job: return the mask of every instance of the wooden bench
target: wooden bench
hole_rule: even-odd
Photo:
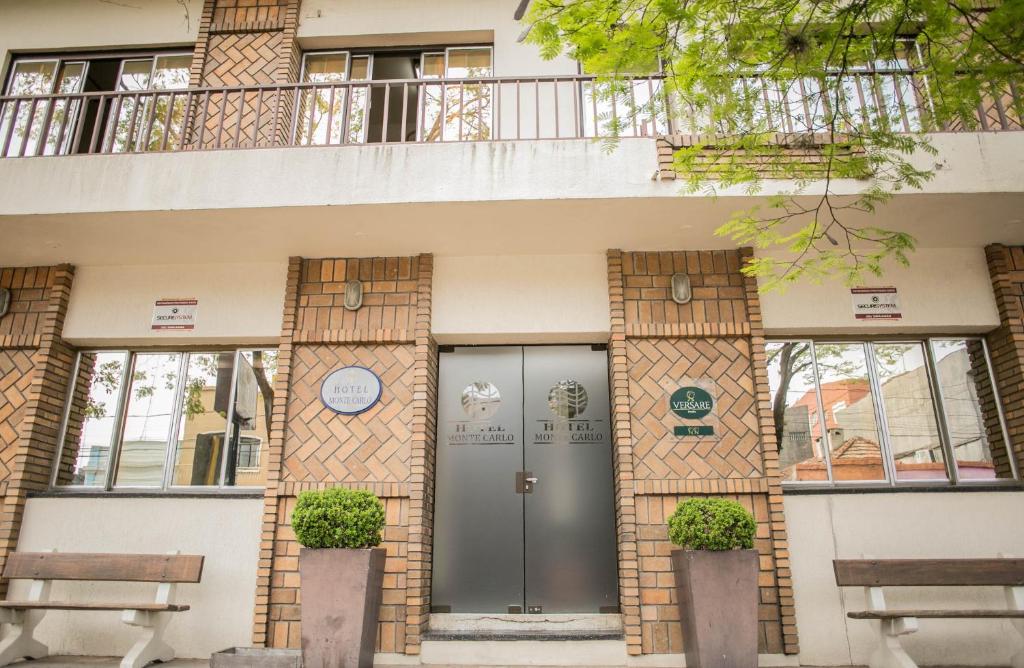
[[[163,633],[173,613],[188,610],[189,606],[174,603],[174,596],[177,583],[199,583],[202,574],[204,557],[195,555],[163,554],[104,554],[42,552],[38,553],[16,552],[9,555],[3,575],[8,580],[32,580],[29,592],[24,600],[0,601],[0,623],[13,625],[0,644],[0,667],[23,658],[38,658],[47,656],[48,648],[33,637],[34,630],[48,610],[122,611],[122,623],[143,628],[142,636],[122,660],[120,668],[140,668],[154,661],[168,661],[174,658],[174,652],[163,640]],[[155,599],[147,602],[104,603],[48,600],[51,582],[62,581],[138,582],[157,583]]]
[[[900,642],[900,636],[918,631],[918,620],[923,618],[964,619],[1009,618],[1020,636],[1024,639],[1024,559],[1006,558],[977,559],[879,559],[837,560],[833,562],[837,586],[841,587],[864,586],[867,610],[847,613],[850,619],[879,620],[879,645],[870,659],[870,668],[916,668],[917,664],[906,654]],[[901,586],[951,587],[976,586],[1003,586],[1007,603],[1006,609],[890,609],[886,605],[882,587]],[[1013,668],[1024,668],[1024,648],[1012,657]]]

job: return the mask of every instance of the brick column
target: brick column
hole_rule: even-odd
[[[634,518],[636,564],[619,561],[629,650],[650,654],[683,652],[683,643],[675,596],[666,521],[678,503],[688,497],[713,495],[737,500],[752,512],[758,524],[755,546],[761,554],[760,595],[760,652],[796,654],[798,649],[777,451],[772,424],[757,284],[740,272],[749,250],[668,252],[609,252],[609,286],[612,304],[611,372],[617,453],[616,486],[620,511],[620,555],[629,552],[631,531],[623,530],[622,518]],[[673,428],[683,423],[668,408],[668,396],[686,382],[712,383],[717,410],[709,420],[715,431],[714,437],[674,436]],[[671,276],[682,272],[691,279],[693,298],[689,304],[677,305],[670,296]],[[632,565],[638,572],[640,629],[631,624],[626,602]]]
[[[628,366],[626,347],[621,251],[611,249],[608,253],[608,273],[610,306],[609,383],[611,394],[614,452],[613,464],[618,555],[619,596],[628,653],[634,655],[642,654],[638,555],[637,546],[633,456],[631,435]]]
[[[70,264],[52,267],[40,267],[0,270],[0,287],[11,288],[13,298],[10,313],[0,320],[0,479],[0,487],[3,491],[3,509],[0,518],[0,571],[8,554],[16,549],[27,493],[48,488],[52,465],[58,445],[60,428],[74,361],[74,350],[61,339],[74,273]]]
[[[301,54],[296,38],[301,0],[206,0],[200,18],[199,31],[190,76],[190,87],[233,87],[293,83],[298,80]],[[190,141],[197,148],[212,148],[229,141],[233,145],[236,130],[241,146],[251,146],[255,130],[256,145],[279,144],[290,130],[287,123],[294,101],[289,93],[259,95],[255,92],[229,95],[213,92],[208,96],[195,99],[190,114]],[[254,128],[257,109],[261,110],[259,128]],[[222,104],[224,109],[223,130],[219,122]],[[202,129],[198,125],[205,112],[206,123]]]
[[[430,335],[431,256],[412,257],[290,260],[270,446],[270,458],[253,639],[256,644],[278,647],[299,647],[300,634],[299,549],[289,522],[298,492],[335,486],[370,489],[384,501],[387,520],[383,545],[388,550],[377,646],[379,652],[418,653],[419,639],[429,608],[431,505],[433,482],[434,398],[436,394],[436,348]],[[352,416],[338,415],[320,403],[319,386],[331,371],[347,365],[365,366],[381,377],[384,389],[380,402],[364,413]],[[364,286],[363,306],[355,312],[343,308],[344,283],[349,280],[361,280]]]
[[[1024,470],[1024,246],[989,245],[985,250],[1001,325],[986,336],[993,371],[999,391],[1008,433],[1018,471]],[[978,394],[984,408],[984,417],[997,473],[1001,477],[1009,477],[1010,471],[1006,457],[992,393],[987,390],[983,374],[977,374]],[[972,359],[978,355],[972,351]]]

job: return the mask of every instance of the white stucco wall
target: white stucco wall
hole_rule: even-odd
[[[845,588],[841,591],[836,587],[831,561],[836,558],[956,558],[1024,555],[1024,492],[961,492],[785,495],[784,502],[791,557],[802,665],[864,665],[875,645],[875,622],[848,619],[845,613],[865,609],[863,588]],[[905,637],[904,646],[919,665],[948,665],[981,666],[1007,665],[1020,641],[1006,620],[929,620],[921,620],[919,633]],[[888,588],[885,595],[889,607],[932,608],[1006,608],[1002,588]]]
[[[101,0],[0,0],[0,66],[5,70],[11,53],[170,46],[191,45],[196,39],[202,0],[134,0],[122,2],[105,2]]]
[[[882,278],[868,278],[863,285],[897,287],[902,310],[901,320],[857,320],[854,316],[850,289],[839,280],[818,284],[807,281],[799,281],[784,292],[762,293],[761,300],[764,327],[769,334],[808,334],[951,333],[987,332],[1000,324],[983,247],[969,248],[922,248],[910,255],[910,268],[890,266]]]
[[[432,328],[435,336],[440,343],[519,343],[606,342],[609,323],[606,258],[602,255],[548,255],[544,256],[499,256],[439,257],[434,261]]]
[[[276,342],[280,333],[287,268],[287,262],[277,263],[243,263],[179,265],[77,266],[64,332],[64,337],[78,345],[158,345],[171,343],[202,344],[218,343],[236,345]],[[160,298],[198,298],[199,303],[195,330],[190,332],[176,331],[152,331],[151,325],[154,302]]]
[[[398,33],[447,32],[488,30],[494,33],[494,71],[496,76],[576,74],[579,68],[574,60],[563,57],[548,62],[542,59],[535,45],[516,42],[525,27],[512,19],[517,3],[501,0],[450,0],[425,4],[420,0],[378,0],[370,4],[356,0],[303,0],[298,35],[300,42],[319,48],[331,46],[330,38],[357,35],[386,35]]]
[[[250,646],[255,600],[256,577],[263,503],[261,498],[31,498],[27,504],[18,546],[19,551],[56,550],[70,552],[162,553],[173,550],[206,556],[201,584],[179,585],[177,601],[191,606],[191,610],[176,614],[166,631],[166,638],[181,658],[208,658],[211,653],[231,646]],[[37,636],[55,654],[112,656],[124,654],[138,638],[139,629],[121,624],[118,612],[80,612],[50,611],[38,627]],[[148,601],[155,595],[155,585],[106,583],[55,583],[50,596],[56,600],[125,601]],[[11,596],[23,595],[28,583],[16,582]]]

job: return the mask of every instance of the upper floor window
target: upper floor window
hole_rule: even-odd
[[[7,97],[50,96],[41,99],[7,101],[0,105],[0,148],[4,157],[27,155],[49,155],[86,152],[94,141],[104,152],[120,152],[153,147],[155,142],[162,145],[166,127],[169,145],[176,148],[181,138],[185,101],[164,92],[114,99],[81,95],[88,93],[146,91],[172,91],[188,88],[192,53],[163,53],[125,56],[94,54],[86,56],[18,58],[12,65],[4,91]]]
[[[253,486],[265,485],[267,459],[262,452],[268,442],[277,360],[277,350],[249,349],[223,352],[162,352],[82,351],[78,356],[74,385],[68,401],[60,456],[52,478],[56,486],[76,486],[100,489]]]
[[[302,81],[313,86],[304,87],[293,133],[300,145],[315,145],[399,141],[466,141],[491,139],[493,85],[465,80],[492,77],[492,49],[488,46],[470,46],[421,51],[387,51],[363,53],[345,51],[306,53],[303,60]],[[432,81],[458,78],[458,82]],[[365,85],[354,82],[373,81]]]
[[[822,341],[802,340],[770,341],[767,345],[769,379],[782,478],[786,482],[820,482],[876,484],[917,483],[958,483],[1017,479],[1017,472],[1010,451],[1001,405],[983,338],[936,338],[924,340],[876,341]]]

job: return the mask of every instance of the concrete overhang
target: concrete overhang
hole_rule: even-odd
[[[760,196],[750,196],[740,189],[721,191],[717,197],[682,193],[679,182],[656,180],[656,150],[652,139],[625,139],[613,151],[591,140],[572,140],[266,149],[0,160],[0,265],[47,263],[114,264],[275,260],[290,254],[309,256],[434,253],[452,255],[598,252],[615,247],[653,249],[724,248],[732,243],[713,234],[732,212],[764,201],[762,195],[783,190],[791,184],[768,181]],[[936,134],[939,156],[920,156],[939,169],[923,191],[898,195],[875,214],[873,224],[904,230],[916,236],[922,246],[979,246],[993,241],[1024,244],[1024,132]],[[837,182],[836,192],[854,192],[862,183]]]

